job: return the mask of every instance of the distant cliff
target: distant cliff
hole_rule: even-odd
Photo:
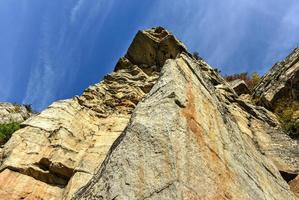
[[[27,105],[20,105],[8,103],[0,103],[0,146],[1,146],[7,142],[10,138],[13,133],[20,128],[20,123],[24,121],[33,115],[31,108],[31,106]]]
[[[0,103],[0,124],[3,124],[13,122],[18,122],[20,123],[24,121],[29,118],[32,114],[31,107],[29,106],[15,104],[9,103]]]

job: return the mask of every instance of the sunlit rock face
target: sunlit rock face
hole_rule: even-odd
[[[25,121],[22,128],[13,135],[2,151],[0,171],[0,197],[6,199],[67,199],[138,200],[143,199],[156,200],[213,200],[217,199],[279,200],[286,199],[295,200],[295,193],[289,188],[296,188],[297,179],[291,178],[289,187],[286,179],[298,170],[298,144],[283,132],[275,115],[263,107],[253,105],[236,94],[232,87],[204,61],[193,58],[184,45],[169,32],[161,27],[138,32],[127,52],[117,63],[114,72],[106,76],[103,81],[86,89],[82,95],[66,100],[55,102],[40,114]],[[288,173],[283,178],[279,170]]]
[[[29,118],[32,114],[31,110],[30,109],[28,105],[26,108],[26,106],[9,103],[0,103],[0,124],[4,124],[13,122],[17,122],[19,123],[24,121]]]
[[[182,44],[178,43],[174,36],[162,28],[158,28],[139,32],[134,40],[125,57],[121,58],[117,64],[114,72],[106,76],[103,81],[86,89],[82,95],[71,99],[55,102],[40,114],[22,123],[23,128],[16,132],[4,148],[2,152],[0,180],[0,196],[6,199],[69,199],[77,189],[85,185],[103,162],[111,145],[119,136],[128,124],[133,110],[150,90],[159,77],[161,66],[166,59],[177,56],[177,54],[186,51]],[[151,55],[143,54],[150,51]],[[171,52],[170,55],[164,52]]]
[[[137,106],[133,112],[128,126],[116,141],[110,150],[105,160],[89,183],[77,192],[74,199],[154,199],[187,199],[278,199],[295,199],[295,196],[282,176],[270,156],[270,151],[275,151],[271,135],[283,133],[274,114],[262,107],[256,106],[242,100],[226,82],[209,66],[205,62],[196,60],[184,51],[177,56],[167,60],[164,64],[158,80],[151,90]],[[296,145],[289,142],[291,138],[284,138],[285,145]],[[295,160],[299,157],[296,151],[292,154]],[[284,155],[275,154],[279,158],[284,159]],[[298,170],[296,162],[291,166]]]

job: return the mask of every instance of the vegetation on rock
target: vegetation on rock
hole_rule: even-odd
[[[0,125],[0,145],[3,145],[4,144],[9,140],[13,133],[19,129],[20,129],[20,124],[15,122],[11,122],[13,123],[1,124]]]
[[[225,75],[224,78],[228,81],[230,82],[239,79],[245,81],[245,82],[250,90],[253,91],[253,90],[258,83],[259,83],[261,79],[260,75],[256,72],[251,73],[253,74],[249,74],[246,72],[242,72],[244,73],[238,73],[230,75]]]
[[[192,56],[193,54],[193,57],[197,60],[203,60],[203,59],[199,54],[199,53],[195,51],[196,52],[193,52]]]
[[[284,99],[280,99],[276,105],[275,108],[274,112],[278,115],[283,128],[288,135],[293,138],[299,138],[299,132],[298,134],[299,126],[299,121],[295,116],[295,112],[298,111],[299,106],[299,102],[295,100],[293,100],[286,98],[282,98]]]

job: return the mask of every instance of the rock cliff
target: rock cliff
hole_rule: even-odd
[[[193,58],[184,45],[165,29],[160,27],[138,32],[124,57],[119,60],[113,73],[106,76],[103,81],[86,89],[82,95],[66,100],[55,102],[40,114],[22,123],[23,128],[16,132],[3,149],[0,164],[0,197],[4,199],[98,199],[108,200],[161,199],[212,200],[216,199],[295,200],[298,192],[299,152],[298,142],[283,132],[275,114],[260,106],[256,106],[238,96],[232,87],[214,70],[204,61]]]
[[[74,199],[196,199],[296,199],[288,185],[279,172],[278,167],[295,172],[299,170],[298,159],[298,144],[289,137],[284,134],[275,115],[262,107],[252,105],[240,99],[229,85],[208,65],[204,62],[193,59],[189,54],[184,51],[166,62],[161,69],[160,78],[149,93],[135,108],[128,126],[112,146],[105,160],[89,183],[76,194]],[[285,145],[285,149],[276,146],[276,139],[281,144]],[[292,152],[286,152],[288,148]]]
[[[285,130],[292,138],[299,139],[299,48],[296,48],[293,52],[282,61],[275,64],[263,78],[261,82],[257,86],[254,91],[253,97],[258,104],[264,106],[269,109],[275,112],[279,116],[283,126]]]
[[[86,89],[82,95],[72,99],[55,102],[40,114],[22,123],[23,129],[17,131],[3,149],[0,170],[0,196],[10,199],[69,199],[76,190],[85,185],[102,163],[113,142],[118,138],[128,124],[133,110],[138,103],[151,89],[158,78],[161,66],[166,59],[174,57],[179,53],[186,51],[184,46],[178,43],[174,36],[162,28],[142,31],[138,33],[128,51],[127,55],[119,60],[113,73],[105,77],[103,81]]]
[[[244,80],[238,79],[230,82],[229,83],[234,90],[237,94],[238,95],[246,94],[250,94],[251,92],[248,87]]]
[[[295,48],[293,52],[282,61],[275,64],[269,71],[262,79],[261,81],[254,90],[254,95],[253,93],[254,98],[258,99],[258,103],[273,111],[280,99],[284,98],[295,99],[299,100],[299,48]]]
[[[0,124],[4,124],[12,122],[22,122],[29,118],[32,114],[32,113],[29,107],[28,106],[20,105],[9,103],[0,103]]]

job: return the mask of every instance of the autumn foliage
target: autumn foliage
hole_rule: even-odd
[[[259,74],[255,72],[251,74],[249,74],[246,72],[242,73],[241,73],[230,75],[228,75],[224,76],[225,79],[230,82],[231,81],[237,80],[239,79],[245,81],[245,82],[250,90],[252,91],[257,84],[258,84],[261,79],[260,75]]]

